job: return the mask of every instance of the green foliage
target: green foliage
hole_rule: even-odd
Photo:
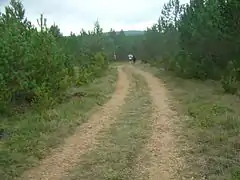
[[[71,34],[71,36],[65,37],[62,34],[59,27],[55,24],[47,29],[47,19],[41,15],[38,21],[40,31],[29,22],[25,16],[25,11],[23,6],[20,1],[15,0],[11,0],[10,5],[5,8],[5,12],[1,13],[0,18],[0,86],[0,112],[11,114],[17,109],[13,108],[22,104],[39,105],[36,107],[50,107],[61,99],[68,88],[74,85],[78,85],[89,82],[101,74],[108,67],[108,61],[104,52],[104,36],[101,27],[97,21],[92,32],[86,33],[80,33],[80,35]],[[80,70],[77,80],[74,72],[74,66],[78,66]]]
[[[139,31],[126,31],[126,32],[122,30],[119,32],[114,31],[116,30],[111,29],[107,34],[108,43],[105,47],[109,52],[110,50],[111,58],[113,58],[113,54],[115,51],[118,60],[127,60],[127,56],[130,52],[131,53],[135,54],[136,57],[141,57],[143,53],[143,49],[142,43],[144,36],[143,37],[143,32]]]
[[[228,77],[224,77],[221,79],[221,83],[223,88],[226,93],[228,93],[235,94],[237,91],[237,82],[235,77],[229,76]]]
[[[237,77],[238,73],[237,69],[236,69],[233,61],[229,61],[228,63],[227,70],[227,74],[224,75],[221,79],[221,83],[223,88],[226,93],[236,94],[235,93],[237,92],[238,88]]]
[[[240,26],[239,22],[240,12],[240,4],[235,0],[233,1],[193,0],[188,4],[180,4],[178,0],[171,0],[165,4],[162,11],[158,22],[146,31],[144,40],[142,43],[144,47],[145,51],[144,57],[150,59],[149,63],[163,65],[165,69],[175,71],[179,77],[180,76],[188,78],[207,79],[222,80],[224,91],[233,93],[236,92],[236,83],[240,80],[239,72],[235,70],[240,68],[239,60],[240,56]],[[234,65],[228,68],[226,73],[226,68],[231,60]],[[156,59],[162,63],[155,63]],[[230,72],[235,72],[234,74]]]
[[[180,5],[178,0],[170,0],[169,3],[165,4],[158,22],[145,32],[143,44],[145,51],[144,57],[147,58],[149,63],[155,66],[161,74],[161,78],[168,73],[161,73],[160,68],[171,71],[175,74],[175,82],[171,79],[164,80],[170,84],[175,83],[175,87],[169,87],[176,95],[176,99],[182,104],[181,109],[184,114],[182,120],[186,122],[183,130],[186,135],[186,146],[184,143],[184,151],[190,167],[183,172],[191,172],[186,179],[239,179],[239,147],[239,97],[221,93],[222,88],[227,93],[236,94],[239,88],[240,74],[240,4],[237,0],[228,1],[202,0],[191,0],[189,4]],[[182,77],[191,79],[206,80],[205,83],[193,80],[189,81],[177,77]],[[189,149],[186,154],[185,148],[191,144]],[[218,80],[220,83],[212,80]]]

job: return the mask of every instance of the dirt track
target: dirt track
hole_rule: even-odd
[[[61,147],[55,150],[50,156],[43,160],[39,166],[28,171],[24,173],[22,179],[47,180],[55,180],[59,179],[63,176],[77,163],[80,156],[88,151],[93,147],[96,142],[96,138],[98,133],[104,128],[108,128],[115,119],[119,112],[120,108],[124,103],[124,100],[128,92],[129,82],[127,77],[120,67],[119,69],[118,79],[116,89],[112,97],[99,111],[92,115],[88,122],[78,128],[73,136],[70,137],[65,140],[65,144]]]
[[[67,176],[68,172],[76,166],[82,155],[92,150],[97,142],[97,138],[101,130],[109,128],[113,122],[117,120],[118,115],[121,111],[121,106],[125,104],[125,99],[129,91],[130,79],[119,65],[118,72],[119,70],[117,86],[112,98],[97,112],[84,124],[77,129],[74,135],[66,139],[64,145],[55,150],[45,159],[41,162],[39,166],[29,170],[23,174],[22,179],[51,180],[56,180],[60,179],[64,176]],[[150,157],[149,162],[138,162],[139,170],[148,174],[148,179],[153,180],[159,180],[178,179],[177,171],[183,166],[183,159],[179,158],[177,151],[173,129],[173,120],[176,116],[169,106],[169,105],[167,92],[162,82],[149,73],[145,72],[130,65],[124,65],[128,69],[128,73],[136,73],[142,75],[149,86],[149,94],[151,95],[153,104],[153,113],[149,115],[149,119],[145,119],[151,123],[152,135],[142,152],[144,154]]]
[[[144,77],[147,82],[150,89],[150,94],[152,98],[154,106],[153,108],[154,110],[151,118],[152,120],[152,136],[148,143],[146,148],[145,153],[150,155],[150,161],[149,166],[141,165],[143,172],[145,167],[148,172],[150,180],[160,180],[179,179],[177,171],[181,169],[184,164],[183,160],[178,155],[174,134],[173,121],[176,116],[175,112],[172,111],[170,107],[167,91],[163,83],[159,79],[155,77],[151,74],[135,68],[132,68],[135,72],[140,74]]]

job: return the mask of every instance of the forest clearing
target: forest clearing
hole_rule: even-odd
[[[25,10],[21,1],[11,0],[10,3],[0,15],[0,159],[0,179],[7,180],[19,179],[46,180],[73,180],[77,179],[96,180],[180,180],[184,179],[233,180],[240,180],[240,96],[239,70],[240,44],[239,17],[240,7],[237,2],[219,1],[199,1],[193,0],[187,4],[182,4],[177,0],[171,0],[164,5],[158,21],[141,33],[117,32],[113,29],[105,33],[97,20],[92,31],[81,30],[79,34],[72,33],[68,36],[64,36],[56,24],[48,26],[46,18],[42,13],[37,22],[40,27],[36,27],[25,17]],[[128,52],[133,52],[137,59],[136,63],[127,63]]]

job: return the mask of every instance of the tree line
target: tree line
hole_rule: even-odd
[[[137,58],[174,72],[179,76],[186,78],[209,79],[220,80],[225,91],[232,93],[236,93],[238,88],[238,83],[240,79],[239,72],[240,64],[238,60],[240,56],[240,28],[240,4],[235,0],[230,1],[216,0],[191,0],[189,4],[180,4],[179,0],[171,0],[163,6],[159,19],[152,27],[148,28],[143,35],[130,36],[126,36],[122,30],[118,34],[112,29],[105,34],[97,21],[92,31],[79,30],[79,34],[70,33],[70,36],[63,36],[59,27],[54,24],[47,28],[47,20],[42,14],[38,20],[39,30],[25,17],[25,10],[21,2],[17,0],[11,0],[9,6],[5,7],[5,11],[0,14],[0,73],[0,113],[11,114],[16,111],[15,107],[19,107],[19,105],[29,105],[42,104],[51,106],[57,102],[61,101],[66,91],[69,87],[78,86],[90,82],[95,78],[102,75],[107,70],[109,63],[113,58],[113,54],[116,53],[118,59],[121,60],[127,59],[127,53],[134,53]]]
[[[64,99],[66,90],[71,87],[78,86],[91,82],[95,78],[100,76],[107,70],[112,53],[109,47],[113,47],[107,36],[103,32],[98,22],[96,22],[93,30],[87,32],[82,29],[77,35],[73,33],[69,36],[63,36],[58,26],[54,24],[48,28],[47,25],[47,20],[42,14],[38,20],[39,28],[35,27],[25,16],[25,10],[22,3],[17,0],[11,0],[9,5],[5,7],[5,11],[0,14],[0,93],[0,114],[11,115],[18,111],[22,106],[41,107],[49,107]]]
[[[187,4],[180,4],[179,0],[170,0],[168,3],[164,4],[159,20],[150,28],[146,30],[142,44],[144,52],[141,58],[153,64],[164,67],[167,70],[173,71],[179,76],[186,78],[194,78],[203,80],[207,79],[220,80],[225,91],[229,93],[236,93],[238,88],[238,83],[240,79],[240,75],[239,71],[240,65],[240,5],[239,1],[235,0],[228,1],[224,0],[192,0]]]
[[[49,27],[47,25],[47,19],[42,13],[37,21],[38,27],[34,26],[25,15],[25,10],[20,0],[11,0],[9,5],[5,7],[5,11],[0,13],[0,82],[0,113],[6,115],[12,115],[16,112],[22,112],[23,107],[50,107],[64,100],[67,89],[89,83],[96,78],[103,75],[107,71],[109,64],[113,59],[115,53],[118,59],[127,59],[127,53],[138,50],[136,45],[141,44],[142,36],[126,36],[123,30],[118,33],[112,29],[105,34],[98,21],[95,22],[93,30],[89,31],[81,29],[78,34],[72,33],[68,36],[63,36],[58,25],[54,24]]]

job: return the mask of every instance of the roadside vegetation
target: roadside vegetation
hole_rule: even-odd
[[[202,1],[193,0],[186,4],[182,4],[177,0],[171,0],[165,4],[160,15],[158,22],[146,31],[144,40],[142,44],[144,51],[142,51],[141,59],[155,67],[143,67],[149,70],[165,81],[171,91],[177,105],[183,128],[182,134],[185,139],[182,144],[182,148],[186,149],[183,153],[186,157],[191,168],[186,170],[186,174],[193,172],[192,176],[198,179],[202,178],[219,180],[224,179],[228,179],[235,180],[240,179],[240,127],[239,92],[240,42],[240,5],[238,1],[210,1],[212,0]]]
[[[181,177],[185,177],[199,179],[204,179],[223,180],[227,179],[232,180],[238,180],[240,177],[240,160],[240,153],[239,155],[240,147],[239,135],[240,133],[240,115],[239,106],[240,100],[238,96],[224,93],[220,82],[209,80],[204,81],[193,79],[185,79],[178,77],[172,72],[165,71],[155,67],[140,64],[138,67],[150,72],[164,81],[172,97],[172,103],[174,110],[178,112],[179,120],[176,125],[183,130],[178,134],[179,142],[178,146],[181,151],[181,155],[186,159],[186,168],[181,172],[179,172]]]
[[[73,133],[75,128],[86,120],[90,113],[109,98],[114,89],[117,76],[116,68],[109,67],[109,63],[112,59],[108,56],[110,52],[103,50],[107,43],[106,36],[103,32],[98,22],[96,22],[92,31],[86,32],[83,29],[79,35],[72,34],[69,36],[63,36],[58,26],[54,25],[47,27],[47,20],[42,14],[38,20],[38,28],[32,25],[25,16],[25,10],[21,2],[12,0],[9,6],[5,7],[5,11],[1,12],[0,19],[0,125],[0,177],[6,180],[18,176],[25,170],[35,165],[51,151],[51,149],[62,143],[65,137]]]

